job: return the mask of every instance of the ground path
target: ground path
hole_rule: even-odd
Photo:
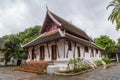
[[[75,76],[67,76],[69,77],[65,76],[60,76],[52,75],[52,76],[47,74],[43,75],[39,75],[31,73],[22,72],[18,71],[14,71],[15,67],[1,67],[0,70],[0,80],[120,80],[120,64],[116,64],[106,69],[103,69],[103,67],[101,67],[92,71],[82,74]]]

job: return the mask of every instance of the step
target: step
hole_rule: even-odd
[[[19,69],[19,71],[29,72],[34,73],[44,73],[44,70],[46,70],[48,65],[48,62],[42,61],[36,62],[38,61],[32,61],[28,62]]]

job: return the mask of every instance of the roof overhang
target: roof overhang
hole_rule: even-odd
[[[65,32],[63,32],[59,29],[56,30],[48,32],[45,33],[40,36],[32,41],[22,46],[24,48],[30,47],[33,46],[44,43],[48,42],[62,38],[66,38],[71,40],[77,43],[79,43],[86,46],[91,47],[93,47],[97,49],[104,50],[104,49],[98,46],[94,43],[83,39],[70,34]]]
[[[56,30],[44,33],[35,39],[28,43],[22,46],[23,48],[27,48],[28,47],[37,45],[43,43],[47,42],[60,38],[64,37],[63,36],[62,32],[58,29]]]

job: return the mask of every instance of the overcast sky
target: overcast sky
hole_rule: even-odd
[[[49,10],[61,17],[68,21],[69,21],[73,22],[71,23],[82,29],[90,36],[91,36],[94,38],[99,37],[99,36],[104,34],[109,36],[116,41],[120,36],[120,31],[116,31],[115,29],[115,25],[114,25],[109,21],[107,19],[112,9],[106,10],[106,6],[108,5],[111,0],[0,0],[0,37],[5,36],[3,35],[14,34],[20,32],[20,31],[24,31],[26,28],[35,26],[36,25],[42,25],[45,17],[46,9],[46,5],[48,6]]]

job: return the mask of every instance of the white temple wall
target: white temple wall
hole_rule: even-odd
[[[58,45],[57,43],[58,47],[60,58],[57,59],[64,59],[64,40],[62,38],[60,41],[59,39]]]
[[[96,53],[96,49],[93,49],[94,56],[93,58],[91,52],[92,54],[91,49],[92,48],[88,47],[88,52],[85,52],[84,48],[85,46],[78,43],[76,44],[76,48],[75,45],[71,40],[71,48],[73,49],[69,50],[68,49],[68,41],[65,40],[65,50],[64,47],[64,39],[59,39],[61,40],[57,41],[57,44],[59,52],[59,57],[58,54],[58,50],[57,53],[57,60],[59,60],[64,59],[62,60],[66,59],[70,59],[73,58],[74,52],[74,47],[75,47],[75,58],[79,57],[78,56],[78,52],[77,47],[81,48],[80,49],[80,58],[92,59],[92,58],[96,59],[100,59],[101,58],[101,54],[99,50],[98,53]],[[48,47],[47,48],[47,44],[46,43],[38,45],[34,47],[35,49],[35,51],[36,59],[33,60],[39,61],[40,59],[40,46],[44,45],[45,49],[45,59],[43,60],[47,61],[51,61],[52,59],[52,53],[51,46],[56,44],[55,41],[52,41],[48,43]],[[33,47],[30,47],[28,50],[29,54],[29,58],[27,59],[32,60],[32,51]],[[64,49],[65,51],[65,58],[64,55]],[[48,49],[49,47],[49,55],[48,53]],[[67,51],[68,53],[68,58],[67,55]],[[49,56],[50,53],[50,58]]]
[[[88,52],[85,52],[85,57],[83,58],[90,59],[91,50],[92,49],[88,47]]]

